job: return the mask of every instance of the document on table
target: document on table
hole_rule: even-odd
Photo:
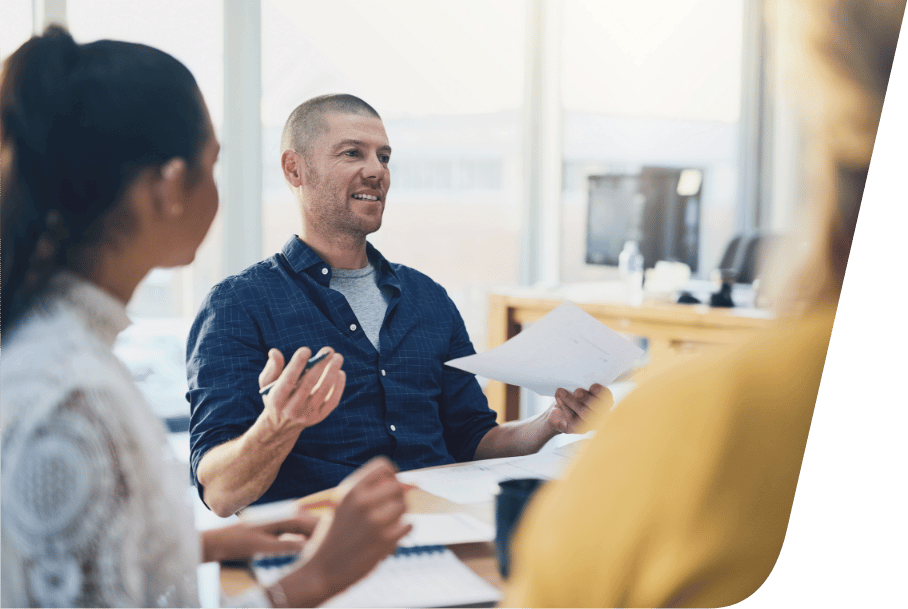
[[[405,514],[403,518],[404,522],[414,525],[412,531],[399,541],[398,545],[402,547],[437,545],[451,545],[455,544],[493,541],[495,537],[495,528],[466,513],[457,513]]]
[[[500,592],[467,567],[452,551],[439,545],[400,548],[393,554],[382,561],[370,574],[341,593],[325,602],[322,607],[436,607],[492,604],[500,598]],[[261,557],[252,562],[252,569],[260,585],[268,587],[299,566],[299,558],[293,555]]]
[[[565,302],[505,343],[483,353],[449,360],[447,365],[488,378],[527,388],[543,396],[553,396],[559,387],[571,390],[581,387],[587,388],[596,383],[605,385],[614,381],[644,352],[619,334],[613,331],[572,303]]]
[[[498,491],[499,482],[510,479],[531,478],[554,479],[560,478],[566,470],[577,443],[552,450],[546,450],[529,456],[479,460],[450,467],[402,472],[397,474],[398,480],[418,486],[425,491],[453,502],[462,504],[477,503],[491,500]]]
[[[421,546],[413,548],[401,548],[393,555],[381,562],[373,572],[341,594],[328,600],[322,607],[442,607],[480,605],[490,606],[500,599],[501,595],[499,591],[472,571],[448,549],[441,546]]]

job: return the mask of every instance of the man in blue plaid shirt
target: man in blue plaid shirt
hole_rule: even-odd
[[[302,232],[290,238],[281,252],[221,282],[207,295],[189,335],[187,359],[191,413],[191,469],[201,498],[216,513],[224,517],[250,504],[300,497],[337,485],[347,474],[376,455],[386,455],[402,469],[533,453],[558,433],[574,431],[600,397],[611,399],[604,387],[557,392],[555,405],[535,419],[498,425],[473,374],[444,366],[445,361],[475,353],[457,309],[441,286],[414,269],[388,262],[365,238],[379,229],[390,183],[390,145],[379,115],[369,104],[351,95],[331,95],[311,99],[294,110],[283,129],[281,162],[285,179],[298,200],[302,214]],[[325,350],[331,355],[302,375],[307,358]],[[264,397],[258,389],[275,381]],[[283,354],[293,354],[286,366]]]

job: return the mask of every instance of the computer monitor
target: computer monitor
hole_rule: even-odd
[[[618,265],[618,256],[627,240],[636,240],[643,256],[645,268],[651,268],[660,260],[685,262],[694,273],[698,270],[699,250],[699,233],[703,171],[696,168],[675,168],[646,166],[639,173],[589,176],[589,202],[587,220],[587,239],[586,260],[587,264]]]

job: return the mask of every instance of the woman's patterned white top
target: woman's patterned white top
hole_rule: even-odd
[[[111,353],[115,337],[129,324],[124,305],[97,286],[64,271],[55,276],[30,311],[11,331],[5,332],[0,373],[2,421],[2,606],[112,606],[116,607],[199,606],[195,572],[201,555],[188,492],[188,466],[178,461],[170,448],[162,422],[152,413],[124,365]],[[259,591],[257,602],[265,602]]]

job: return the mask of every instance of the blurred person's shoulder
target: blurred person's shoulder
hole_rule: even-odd
[[[671,420],[696,430],[702,442],[712,438],[721,443],[728,429],[736,427],[750,415],[758,416],[770,425],[796,418],[810,420],[815,403],[835,315],[834,309],[817,311],[801,317],[777,320],[772,326],[739,345],[716,348],[704,354],[655,366],[648,371],[643,382],[596,424],[612,426],[628,415],[634,419]]]
[[[834,309],[824,309],[798,317],[780,319],[769,329],[762,331],[751,340],[738,348],[726,364],[729,381],[737,391],[763,395],[778,395],[785,401],[786,395],[794,399],[809,398],[812,392],[814,402],[824,366],[835,315]]]
[[[34,372],[44,370],[58,375],[64,371],[61,367],[67,362],[92,352],[98,339],[75,309],[59,299],[49,297],[25,313],[19,320],[4,342],[3,351],[3,364],[0,370],[4,384],[24,372]]]

